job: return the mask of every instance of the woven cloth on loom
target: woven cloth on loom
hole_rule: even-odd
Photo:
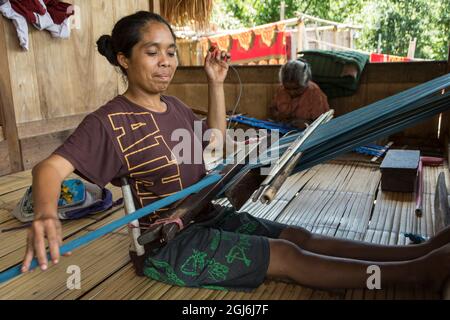
[[[369,59],[369,55],[352,51],[339,51],[317,50],[308,50],[300,52],[301,57],[307,61],[311,65],[313,81],[317,83],[327,96],[329,98],[353,95],[358,89],[360,77],[365,66]],[[354,72],[345,72],[353,67]]]
[[[359,147],[403,130],[443,112],[450,111],[450,73],[433,80],[371,104],[336,118],[320,126],[305,142],[299,150],[304,153],[296,171],[305,170]],[[297,133],[280,139],[278,144],[272,147],[260,157],[259,163],[247,165],[245,169],[237,176],[236,180],[243,174],[253,168],[266,165],[277,160],[277,155],[282,154],[301,133]]]

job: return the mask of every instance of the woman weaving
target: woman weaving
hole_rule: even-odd
[[[176,40],[170,25],[158,15],[147,12],[140,12],[121,19],[115,26],[111,36],[102,36],[98,41],[98,50],[113,65],[119,67],[128,80],[128,87],[125,93],[116,97],[86,117],[72,135],[49,157],[33,168],[33,186],[35,219],[28,233],[27,247],[21,272],[28,272],[32,258],[36,256],[43,271],[48,268],[45,245],[47,237],[52,263],[59,263],[59,247],[62,243],[61,224],[57,217],[57,201],[62,181],[73,172],[101,186],[110,182],[117,184],[120,177],[127,177],[131,185],[136,206],[140,207],[194,184],[205,175],[204,164],[190,164],[173,161],[172,149],[176,143],[170,138],[174,130],[182,128],[190,132],[194,139],[202,139],[194,135],[194,122],[198,120],[189,108],[178,99],[163,94],[172,80],[177,67]],[[285,279],[307,286],[324,289],[339,288],[365,288],[368,275],[368,266],[377,265],[381,270],[381,286],[401,284],[410,285],[419,284],[439,288],[450,273],[450,230],[446,229],[423,244],[406,246],[385,246],[312,234],[304,229],[255,218],[247,213],[239,213],[229,209],[215,208],[211,219],[191,225],[180,232],[171,242],[160,248],[148,251],[141,267],[145,276],[174,285],[195,287],[237,289],[250,289],[258,287],[267,277]],[[226,134],[224,84],[228,69],[226,53],[215,50],[207,54],[204,67],[208,81],[209,103],[207,126]],[[149,221],[141,221],[143,229],[163,215],[163,211],[151,215]]]

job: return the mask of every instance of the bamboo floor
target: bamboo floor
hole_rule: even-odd
[[[424,167],[424,209],[422,217],[416,217],[414,195],[380,191],[381,176],[378,165],[346,159],[328,162],[292,176],[286,181],[274,202],[267,206],[249,201],[242,209],[255,216],[303,227],[313,232],[330,236],[390,245],[406,245],[409,241],[403,234],[411,232],[428,238],[443,227],[435,225],[434,213],[434,195],[437,178],[440,172],[444,172],[449,186],[448,166]],[[77,250],[69,257],[63,257],[58,265],[52,266],[45,272],[37,270],[0,285],[0,299],[80,299],[84,300],[101,299],[204,300],[208,299],[243,300],[266,300],[375,299],[440,299],[441,296],[419,287],[413,288],[390,287],[379,290],[344,290],[331,292],[312,289],[290,283],[268,280],[251,292],[225,291],[176,287],[135,275],[128,253],[129,241],[126,228],[122,228]],[[31,183],[31,172],[27,171],[0,177],[0,231],[22,226],[20,222],[13,218],[10,213]],[[25,251],[26,229],[0,232],[0,272],[20,263]],[[124,215],[123,207],[117,207],[107,212],[79,220],[63,222],[63,234],[65,243]],[[71,265],[78,265],[81,271],[81,289],[69,290],[66,284],[68,276],[67,269]],[[110,185],[115,200],[121,197],[121,190]],[[229,205],[226,199],[216,201],[223,205]]]

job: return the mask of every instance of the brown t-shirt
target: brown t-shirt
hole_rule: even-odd
[[[135,104],[123,96],[118,96],[86,117],[70,137],[54,152],[68,160],[76,169],[75,173],[103,187],[110,182],[120,187],[120,177],[127,177],[131,187],[137,208],[147,205],[159,199],[177,192],[199,181],[206,173],[203,161],[202,152],[207,143],[203,141],[201,136],[207,128],[205,122],[201,122],[193,113],[191,109],[175,97],[167,96],[161,96],[161,100],[166,103],[167,109],[164,113],[153,112],[141,106]],[[188,142],[191,148],[192,162],[196,159],[198,164],[180,163],[173,151],[175,146],[179,144],[182,139],[171,139],[173,131],[181,128],[188,134]],[[150,223],[158,218],[167,208],[151,216]],[[194,121],[199,121],[196,125],[198,129],[194,131]],[[178,153],[184,157],[183,151]]]

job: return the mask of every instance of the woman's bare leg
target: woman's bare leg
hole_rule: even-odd
[[[423,256],[438,248],[450,243],[450,228],[446,228],[428,241],[421,244],[401,246],[397,245],[382,245],[365,242],[325,236],[318,234],[314,234],[305,229],[300,227],[291,226],[282,231],[279,239],[284,239],[296,244],[302,249],[319,254],[330,256],[371,261],[401,261],[412,260]]]
[[[439,289],[450,274],[450,245],[443,246],[420,258],[406,261],[389,262],[381,261],[368,261],[334,257],[317,254],[300,248],[296,245],[286,240],[270,239],[270,261],[267,276],[277,278],[288,277],[299,284],[315,288],[326,289],[337,289],[366,288],[368,279],[371,275],[368,271],[368,266],[377,265],[380,269],[380,276],[381,288],[394,284],[409,285],[419,285],[428,286]]]

